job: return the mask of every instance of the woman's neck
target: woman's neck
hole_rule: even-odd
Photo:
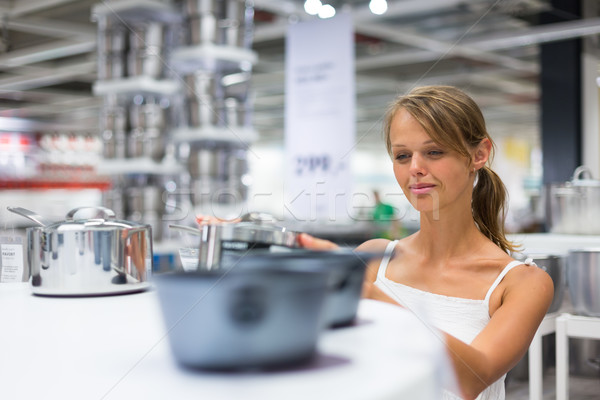
[[[423,256],[430,258],[444,259],[462,255],[471,252],[484,237],[475,224],[470,208],[468,210],[464,208],[460,210],[441,210],[435,213],[421,213],[420,228],[418,233],[415,238],[416,242],[415,244]]]

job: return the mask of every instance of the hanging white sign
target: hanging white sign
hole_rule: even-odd
[[[339,14],[336,18],[294,24],[289,27],[286,43],[285,123],[286,168],[285,181],[285,212],[288,219],[305,222],[317,221],[345,222],[350,219],[349,205],[352,192],[351,157],[355,139],[355,94],[354,35],[351,17],[347,14]]]

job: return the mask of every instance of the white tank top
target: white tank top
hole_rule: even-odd
[[[387,295],[412,312],[426,323],[455,337],[468,344],[480,333],[490,320],[489,307],[489,302],[491,295],[498,285],[509,271],[518,265],[531,263],[528,259],[524,262],[518,261],[512,261],[503,269],[489,289],[483,300],[461,298],[442,295],[424,291],[392,281],[385,276],[387,268],[398,240],[389,243],[386,249],[377,274],[375,285]],[[476,400],[505,400],[504,382],[506,374],[486,389],[478,396]],[[443,399],[461,399],[458,395],[446,390]]]

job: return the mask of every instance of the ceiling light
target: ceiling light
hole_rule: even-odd
[[[322,7],[322,4],[320,0],[306,0],[304,4],[304,9],[307,14],[312,15],[317,15]]]
[[[318,16],[323,19],[334,17],[336,12],[334,7],[330,5],[326,4],[321,6],[318,13]]]
[[[387,2],[386,0],[371,0],[369,4],[369,7],[372,13],[377,15],[381,15],[385,13],[386,12],[388,7]]]

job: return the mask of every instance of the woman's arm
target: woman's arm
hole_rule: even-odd
[[[501,304],[494,313],[489,323],[470,345],[465,343],[450,335],[446,334],[447,350],[452,360],[460,387],[466,399],[473,399],[482,391],[511,369],[523,356],[527,350],[539,325],[547,312],[553,297],[553,284],[549,275],[540,268],[528,266],[521,266],[505,276],[505,289],[502,295]]]
[[[363,284],[361,297],[386,302],[400,306],[397,301],[396,301],[383,292],[380,288],[375,285],[375,283],[381,260],[380,258],[376,258],[369,263],[366,268],[365,277]],[[390,241],[386,239],[372,239],[362,244],[356,248],[356,251],[362,251],[382,254]]]
[[[300,233],[298,236],[297,241],[300,246],[301,247],[312,250],[334,250],[339,248],[338,245],[330,241],[324,239],[320,239],[310,235],[306,233]]]

